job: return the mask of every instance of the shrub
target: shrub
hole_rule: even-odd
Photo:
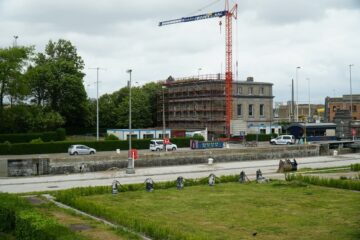
[[[111,141],[119,140],[119,138],[113,134],[109,134],[111,135],[107,135],[105,138],[106,141],[110,141],[113,140]]]
[[[351,164],[350,167],[351,171],[360,171],[360,164]]]
[[[66,130],[63,128],[58,128],[57,130],[56,128],[57,141],[64,141],[66,138]]]
[[[276,134],[248,134],[246,136],[246,141],[256,141],[254,140],[258,139],[258,141],[270,141],[272,137],[273,138],[277,136]]]
[[[38,139],[34,139],[29,142],[33,144],[43,143],[43,142],[41,138],[36,138]]]
[[[300,181],[311,184],[316,185],[330,187],[345,189],[354,190],[360,191],[360,181],[354,180],[340,179],[322,178],[315,176],[306,176],[299,174],[286,174],[285,178],[286,178],[287,181]]]

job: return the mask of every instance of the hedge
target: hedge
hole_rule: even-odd
[[[259,135],[255,134],[247,134],[246,137],[246,141],[256,141],[257,138],[259,142],[260,141],[269,141],[273,138],[277,137],[277,134],[257,134]]]
[[[66,153],[70,145],[83,144],[95,149],[98,151],[114,151],[115,149],[128,150],[128,141],[119,141],[115,140],[111,141],[67,141],[57,142],[35,143],[13,143],[15,144],[8,143],[0,144],[0,155],[11,155],[34,154],[62,153]],[[132,140],[132,148],[139,149],[149,149],[150,139],[138,139],[136,140]],[[190,140],[195,138],[172,138],[171,142],[175,143],[179,147],[190,147]]]
[[[60,128],[55,131],[44,132],[40,133],[27,133],[7,134],[0,134],[0,143],[8,142],[13,143],[26,143],[31,141],[31,140],[40,138],[41,140],[45,142],[56,141],[61,141],[65,140],[66,134],[65,129]]]
[[[16,239],[29,240],[79,240],[83,239],[66,227],[59,224],[53,219],[38,212],[24,199],[17,196],[4,193],[0,193],[0,232],[10,233],[15,231]]]

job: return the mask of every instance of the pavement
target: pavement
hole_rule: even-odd
[[[257,168],[262,170],[263,176],[274,179],[284,179],[284,174],[276,173],[278,166],[279,160],[253,160],[249,161],[220,163],[189,165],[142,168],[135,168],[135,174],[126,174],[125,169],[117,169],[109,171],[97,172],[91,172],[78,174],[60,175],[49,175],[26,177],[16,177],[0,178],[0,192],[19,193],[67,189],[77,187],[96,186],[111,185],[112,181],[116,179],[122,184],[143,183],[145,179],[150,177],[156,182],[174,180],[179,176],[186,178],[196,178],[207,177],[211,172],[217,176],[238,174],[243,170],[250,179],[254,179]],[[298,165],[298,169],[305,168],[319,168],[344,166],[356,163],[360,163],[360,153],[355,154],[350,154],[334,156],[321,156],[315,157],[297,158]]]

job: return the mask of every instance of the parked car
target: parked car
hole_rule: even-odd
[[[279,145],[284,145],[295,144],[295,137],[292,135],[282,135],[275,138],[274,138],[270,140],[270,144]]]
[[[96,152],[97,151],[93,148],[87,147],[89,146],[81,145],[72,145],[68,148],[68,152],[70,155],[87,154],[95,154]]]
[[[150,143],[150,148],[148,148],[152,151],[159,151],[163,150],[163,146],[164,144],[163,140],[151,140]],[[177,145],[170,142],[169,144],[166,144],[166,150],[169,151],[173,151],[177,150]]]

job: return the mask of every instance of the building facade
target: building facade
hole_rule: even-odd
[[[309,110],[309,104],[299,104],[298,106],[299,118],[299,122],[304,122],[308,121],[313,122],[317,120],[319,121],[323,120],[323,112],[324,105],[322,104],[310,104],[310,113]],[[287,121],[291,122],[292,116],[292,114],[294,114],[294,118],[295,120],[296,112],[296,104],[292,107],[291,101],[290,101],[285,104],[278,105],[276,110],[277,116],[276,116],[278,121]]]
[[[207,128],[210,136],[219,136],[225,134],[226,105],[225,107],[225,75],[218,74],[214,75],[208,75],[179,79],[174,80],[171,76],[165,81],[163,90],[158,96],[158,126],[162,126],[163,112],[163,107],[165,111],[165,119],[166,127],[173,129],[183,129],[190,130],[203,129]],[[230,131],[232,135],[240,135],[248,133],[255,133],[259,131],[263,133],[277,132],[279,128],[275,125],[271,126],[273,115],[273,106],[272,83],[256,82],[250,77],[245,81],[233,81],[232,90],[232,106],[231,129]]]
[[[352,101],[352,114],[351,116],[352,120],[360,120],[360,94],[353,94],[352,96],[350,95],[343,95],[343,97],[339,97],[335,98],[326,97],[325,102],[325,119],[329,122],[333,122],[336,114],[336,111],[341,110],[351,110],[350,106]]]

